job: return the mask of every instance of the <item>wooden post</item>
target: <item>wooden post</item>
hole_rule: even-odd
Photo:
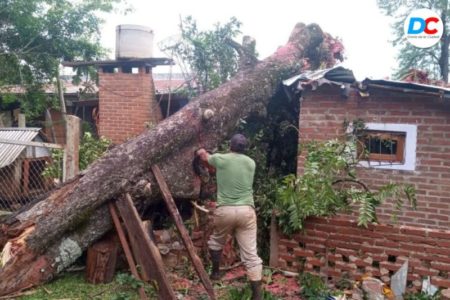
[[[63,168],[63,182],[67,181],[77,175],[79,171],[79,154],[80,132],[80,120],[78,117],[71,115],[66,115],[66,146],[64,151]]]
[[[276,221],[276,217],[274,212],[273,211],[271,216],[270,233],[270,251],[269,266],[274,268],[278,267],[278,241],[279,243],[278,229]]]
[[[140,277],[136,267],[136,264],[131,253],[131,251],[124,232],[115,208],[113,204],[109,202],[109,210],[118,235],[128,263],[130,270],[132,274],[136,279],[140,280]],[[148,298],[143,287],[139,287],[140,300],[147,300]]]
[[[89,247],[87,252],[86,275],[86,280],[90,283],[95,284],[104,283],[108,283],[112,281],[114,277],[115,271],[118,252],[118,245],[115,236],[111,235],[107,235],[106,237]]]
[[[201,280],[207,292],[211,299],[215,299],[214,290],[208,275],[205,270],[203,265],[195,250],[194,246],[187,230],[184,225],[183,221],[179,213],[175,203],[167,185],[161,172],[157,165],[152,165],[152,171],[157,181],[166,204],[169,211],[173,219],[183,241],[185,247],[193,264],[195,269]]]
[[[26,126],[26,119],[25,114],[19,114],[18,117],[18,127],[23,128],[27,127]]]
[[[116,201],[116,205],[127,230],[131,245],[137,255],[137,259],[141,265],[142,269],[147,275],[148,277],[153,278],[157,281],[159,290],[159,298],[163,300],[177,299],[170,285],[167,277],[159,250],[144,229],[141,220],[129,194]]]

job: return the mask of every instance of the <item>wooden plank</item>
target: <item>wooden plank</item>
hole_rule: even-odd
[[[141,280],[133,257],[128,243],[124,232],[121,224],[116,210],[113,204],[109,202],[109,209],[114,225],[126,257],[130,270],[132,274],[136,279]],[[139,290],[140,300],[148,300],[148,298],[143,287],[140,287]]]
[[[152,171],[157,181],[168,209],[172,217],[179,232],[185,247],[192,262],[196,271],[200,278],[208,294],[211,299],[215,299],[214,290],[208,275],[205,270],[203,265],[195,250],[194,246],[187,230],[184,225],[183,221],[179,213],[175,203],[160,169],[157,165],[152,165]]]
[[[120,230],[123,232],[124,242],[126,242],[129,250],[129,258],[133,260],[133,262],[134,266],[138,265],[141,266],[145,264],[147,258],[140,255],[139,252],[139,248],[135,247],[130,248],[128,241],[127,243],[126,235],[123,230],[121,225]],[[149,276],[146,272],[142,271],[141,272],[137,271],[138,276],[144,281],[147,282],[151,282],[149,281],[156,278],[156,277],[153,271]],[[117,204],[115,204],[114,206],[113,204],[114,211],[117,215],[117,211],[118,209]],[[142,258],[145,261],[141,261]],[[120,221],[118,224],[120,225]]]
[[[131,257],[134,257],[135,261],[135,265],[144,266],[147,262],[147,258],[145,255],[141,255],[139,251],[139,247],[132,246],[130,249],[132,254]],[[149,272],[145,272],[145,270],[138,271],[138,273],[142,280],[146,282],[150,282],[150,280],[156,280],[156,276],[155,272],[156,271],[151,268],[150,268]],[[118,211],[117,202],[116,202],[114,206],[116,210],[117,211]],[[128,235],[129,243],[132,243],[131,238],[133,237],[129,236]],[[139,220],[140,225],[144,223]],[[145,228],[144,231],[146,230]]]
[[[7,144],[19,145],[28,146],[41,147],[57,149],[64,149],[64,146],[57,144],[47,143],[41,142],[23,141],[6,139],[0,138],[0,143]]]
[[[159,250],[144,229],[140,218],[129,194],[126,195],[115,202],[127,230],[131,245],[137,255],[137,259],[140,263],[143,271],[148,277],[155,278],[158,284],[159,292],[159,298],[164,300],[177,299],[170,285],[167,277]]]

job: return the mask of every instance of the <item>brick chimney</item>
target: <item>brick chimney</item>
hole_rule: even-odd
[[[161,109],[156,101],[155,90],[152,75],[152,67],[163,64],[172,64],[170,60],[162,58],[153,58],[153,30],[144,26],[127,24],[129,25],[117,25],[116,30],[116,60],[100,62],[98,63],[99,75],[99,134],[108,138],[114,143],[121,143],[141,133],[148,127],[158,123],[162,118]]]
[[[137,136],[150,126],[156,124],[162,120],[162,115],[158,104],[156,101],[154,85],[152,75],[152,68],[148,66],[148,62],[141,61],[127,62],[114,61],[109,64],[99,66],[99,135],[111,139],[114,144],[121,143],[132,137]]]
[[[152,68],[161,65],[173,65],[173,60],[166,58],[159,58],[153,57],[153,31],[147,27],[136,25],[118,25],[116,29],[116,60],[69,62],[63,62],[63,65],[69,67],[96,66],[98,71],[99,89],[99,110],[98,131],[99,135],[108,138],[116,145],[140,134],[147,128],[160,122],[162,118],[162,114],[156,99],[155,91],[152,74]]]

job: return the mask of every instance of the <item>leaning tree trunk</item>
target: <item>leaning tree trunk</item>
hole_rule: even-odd
[[[252,114],[264,113],[267,103],[282,79],[300,71],[302,64],[308,61],[316,61],[321,54],[326,36],[316,24],[309,25],[297,24],[287,44],[268,58],[247,69],[241,71],[227,83],[212,91],[197,97],[176,114],[158,124],[156,127],[127,142],[112,149],[96,162],[83,174],[54,192],[44,200],[26,211],[18,214],[6,224],[1,225],[0,238],[0,248],[7,244],[12,248],[12,256],[0,270],[0,295],[6,295],[32,287],[48,280],[74,262],[86,248],[111,228],[110,216],[106,208],[107,201],[116,199],[126,192],[138,189],[143,186],[152,186],[147,202],[155,201],[158,190],[150,170],[151,165],[158,163],[174,196],[178,198],[193,198],[198,197],[200,182],[193,173],[192,164],[194,149],[201,147],[212,149],[216,147],[233,132],[240,120]]]

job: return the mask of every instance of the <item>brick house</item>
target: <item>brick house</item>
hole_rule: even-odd
[[[367,274],[381,278],[385,282],[389,282],[391,275],[398,270],[404,261],[409,260],[408,287],[416,290],[420,288],[424,277],[430,276],[434,285],[450,288],[450,89],[433,86],[386,80],[366,80],[360,83],[355,81],[350,70],[337,68],[302,74],[284,82],[300,91],[299,141],[300,145],[312,140],[327,140],[335,138],[342,134],[344,120],[362,119],[366,123],[368,140],[363,141],[369,154],[368,160],[361,163],[358,171],[361,179],[373,188],[390,182],[409,183],[415,186],[417,194],[417,211],[405,208],[395,224],[391,220],[392,204],[388,203],[377,209],[380,225],[372,225],[367,229],[358,227],[352,215],[341,215],[330,218],[312,218],[306,222],[306,230],[291,237],[272,238],[272,247],[271,264],[291,270],[303,270],[318,273],[335,282],[345,274],[355,279]],[[303,173],[304,153],[298,156],[298,175]]]

